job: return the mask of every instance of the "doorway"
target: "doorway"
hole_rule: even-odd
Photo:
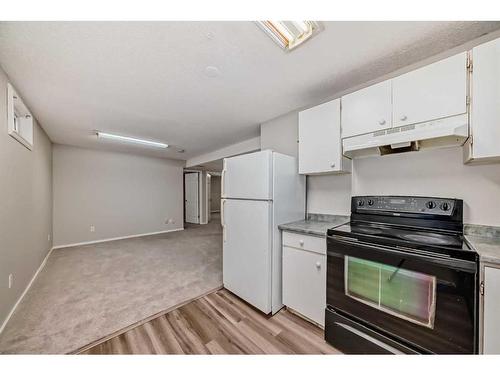
[[[199,172],[186,172],[184,175],[185,197],[185,222],[190,223],[199,224],[200,222],[199,182]]]

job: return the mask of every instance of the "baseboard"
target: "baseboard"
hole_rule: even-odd
[[[180,231],[185,229],[182,227],[178,228],[169,230],[154,232],[145,233],[133,235],[103,239],[90,241],[60,245],[53,247],[53,249],[58,249],[78,246],[92,244],[100,243],[119,240],[132,238],[148,236],[153,235],[166,233]]]
[[[38,268],[28,284],[21,295],[18,299],[13,307],[5,319],[0,328],[0,334],[2,333],[13,314],[20,303],[30,288],[36,278],[41,271],[44,267],[47,261],[47,260],[54,249],[54,247],[52,247],[47,253],[42,262]]]

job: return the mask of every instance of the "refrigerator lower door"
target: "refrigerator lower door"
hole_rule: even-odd
[[[222,198],[229,198],[259,200],[268,200],[272,199],[272,151],[267,150],[224,159],[224,165],[222,173],[221,190]]]
[[[272,201],[262,201],[223,199],[221,204],[223,232],[223,279],[224,287],[268,315],[271,311],[271,265],[272,243]]]

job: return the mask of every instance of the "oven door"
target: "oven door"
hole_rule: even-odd
[[[355,239],[337,236],[329,236],[327,240],[328,246],[327,273],[327,305],[332,310],[423,353],[477,353],[477,264],[474,262],[443,257],[437,257],[423,251],[388,247],[361,242]]]

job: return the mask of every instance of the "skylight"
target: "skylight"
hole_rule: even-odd
[[[319,31],[319,26],[317,22],[313,21],[257,21],[257,23],[283,50],[292,50],[310,38]]]

